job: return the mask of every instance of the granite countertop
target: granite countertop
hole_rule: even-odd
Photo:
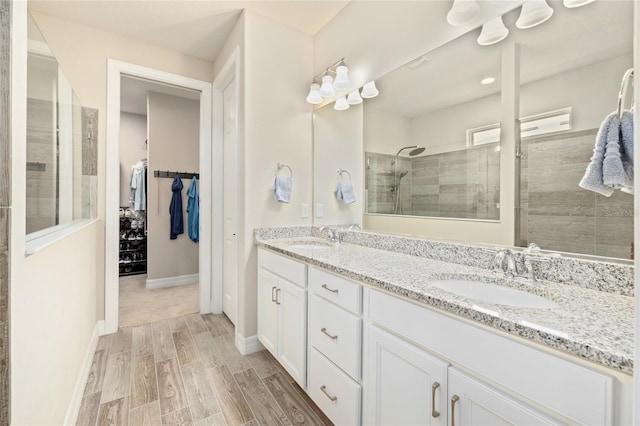
[[[256,240],[257,245],[318,267],[393,293],[401,295],[418,302],[554,348],[628,374],[633,374],[634,340],[634,319],[635,301],[633,297],[613,294],[576,286],[545,281],[519,283],[494,276],[489,270],[351,244],[343,243],[320,249],[291,248],[292,244],[302,242],[327,242],[327,240],[311,237]],[[533,293],[556,302],[560,306],[550,309],[520,308],[468,299],[430,285],[435,279],[470,279],[499,284]]]

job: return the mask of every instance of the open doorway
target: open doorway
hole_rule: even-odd
[[[107,138],[107,208],[105,256],[105,313],[104,334],[115,332],[119,326],[135,325],[190,313],[169,311],[188,298],[184,284],[191,284],[197,295],[197,303],[186,309],[202,313],[211,312],[211,221],[211,83],[201,81],[109,59],[108,67]],[[145,210],[138,210],[139,204],[127,211],[126,193],[131,191],[131,167],[144,167],[146,158],[145,181],[136,184],[137,189],[143,188]],[[185,211],[189,200],[187,192],[191,184],[191,175],[196,176],[196,184],[200,198],[199,208],[200,218],[197,236],[189,235],[189,221]],[[169,209],[176,192],[182,197],[183,233],[172,240]],[[124,278],[135,281],[132,285],[142,292],[142,300],[121,291],[120,275],[124,270]],[[120,136],[129,127],[136,128],[131,133],[133,155],[128,157],[120,143]],[[121,242],[124,242],[126,265],[134,265],[132,256],[135,252],[137,263],[146,265],[146,271],[141,265],[137,275],[132,266],[121,267]],[[138,318],[119,321],[120,308],[130,303]],[[142,92],[144,100],[138,109],[128,105],[128,96],[137,91]],[[172,289],[181,295],[152,296],[148,300],[144,294],[156,294],[165,289]],[[138,239],[147,247],[138,250]],[[159,302],[165,298],[170,304],[163,306]],[[174,181],[176,171],[179,177]]]
[[[119,327],[133,326],[199,312],[199,181],[199,146],[200,92],[135,77],[122,75],[121,82],[119,162],[120,166],[119,253]]]

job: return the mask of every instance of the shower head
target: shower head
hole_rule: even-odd
[[[412,149],[413,150],[409,152],[409,156],[414,156],[422,153],[425,149],[426,148],[415,145],[417,146],[407,146],[402,148],[397,152],[396,157],[403,151],[408,149]]]

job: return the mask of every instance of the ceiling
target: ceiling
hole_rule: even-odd
[[[259,1],[176,0],[30,0],[28,9],[111,32],[204,59],[214,61],[244,8],[282,23],[306,34],[313,36],[348,4],[350,0],[280,1],[263,0]]]
[[[566,9],[560,0],[549,0],[555,14],[548,21],[534,28],[523,30],[517,29],[515,24],[520,12],[518,8],[504,15],[504,22],[510,32],[507,38],[501,42],[490,46],[479,46],[476,41],[481,29],[476,29],[424,55],[428,59],[413,69],[409,63],[378,79],[376,83],[381,94],[393,92],[394,96],[381,96],[367,101],[373,107],[410,118],[500,92],[501,49],[508,43],[514,42],[520,46],[521,85],[566,71],[626,54],[631,55],[633,47],[633,1],[597,1],[577,9]],[[481,79],[489,76],[497,77],[496,83],[484,86],[479,83]]]
[[[121,112],[133,113],[147,116],[147,97],[149,92],[156,92],[194,100],[200,100],[200,92],[184,88],[156,82],[134,77],[126,76],[121,78]]]

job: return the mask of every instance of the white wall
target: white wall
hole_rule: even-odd
[[[314,150],[313,186],[314,203],[323,205],[323,217],[318,217],[314,207],[314,224],[321,225],[356,224],[361,226],[364,202],[363,167],[362,153],[363,149],[363,109],[362,104],[353,106],[344,111],[337,111],[331,106],[327,106],[314,112],[314,134],[313,138]],[[343,173],[341,179],[350,180],[357,200],[349,205],[336,199],[335,193],[337,182],[337,169],[347,170],[349,174]]]
[[[192,242],[188,237],[187,190],[191,182],[190,179],[182,179],[183,186],[182,195],[182,207],[185,231],[174,240],[169,240],[169,226],[170,220],[169,207],[173,194],[171,190],[173,179],[153,177],[153,170],[161,170],[195,172],[199,172],[199,143],[200,105],[199,101],[159,93],[149,92],[148,99],[149,153],[148,166],[147,220],[148,232],[147,248],[148,266],[147,279],[152,280],[198,274],[198,262],[199,244]]]
[[[387,111],[383,111],[373,108],[369,108],[365,99],[363,119],[364,151],[395,155],[400,148],[411,145],[411,119]]]
[[[130,189],[131,166],[135,164],[142,159],[147,157],[147,150],[144,142],[147,140],[147,117],[144,115],[122,112],[120,116],[120,149],[119,153],[120,161],[120,206],[129,206]]]

